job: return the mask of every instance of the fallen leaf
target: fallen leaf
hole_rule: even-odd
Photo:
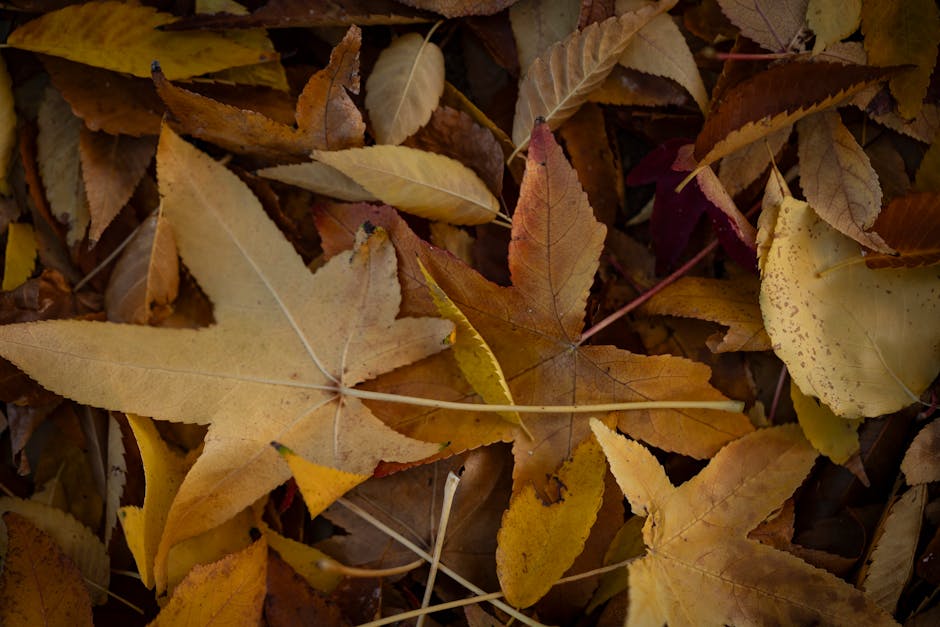
[[[378,199],[355,181],[337,169],[324,163],[316,162],[282,165],[261,169],[256,173],[260,176],[275,180],[333,198],[354,202],[361,201],[377,201]]]
[[[940,134],[932,142],[924,155],[915,175],[915,183],[916,191],[923,191],[940,192]]]
[[[516,46],[519,68],[528,69],[536,58],[540,56],[551,46],[564,39],[579,28],[578,24],[580,4],[580,0],[565,0],[548,3],[537,0],[520,0],[509,7],[509,17]]]
[[[271,0],[249,15],[208,15],[185,18],[165,27],[169,30],[186,30],[232,28],[288,28],[385,25],[422,23],[435,20],[433,14],[406,8],[399,3],[391,0]]]
[[[860,586],[868,597],[886,612],[893,613],[903,590],[912,574],[916,554],[927,495],[926,485],[919,485],[911,488],[892,505],[889,513],[878,530],[869,562],[859,576]]]
[[[9,173],[16,141],[16,115],[12,81],[5,62],[0,56],[0,194],[9,195],[11,190],[8,180]]]
[[[828,110],[803,118],[798,124],[800,176],[800,184],[806,199],[822,219],[839,231],[871,249],[886,253],[894,252],[877,233],[870,231],[882,207],[882,194],[877,175],[865,152],[842,122],[840,115],[836,111]]]
[[[880,213],[872,228],[896,251],[897,255],[879,254],[870,254],[865,256],[865,263],[870,268],[890,268],[931,266],[940,262],[940,192],[915,192],[892,200]]]
[[[449,18],[473,15],[490,15],[499,12],[514,2],[514,0],[400,0],[406,5],[439,13]]]
[[[936,481],[940,481],[940,441],[940,421],[935,420],[920,430],[910,445],[901,464],[901,468],[909,485],[918,485]]]
[[[284,446],[272,441],[272,444],[288,465],[306,504],[309,517],[314,518],[319,515],[328,507],[350,490],[369,479],[373,475],[352,473],[313,463],[297,455]]]
[[[714,352],[756,351],[771,350],[770,339],[764,330],[758,299],[759,285],[757,281],[747,276],[740,276],[733,280],[710,279],[701,277],[683,277],[654,296],[643,308],[646,313],[653,314],[681,316],[713,321],[729,328],[725,334],[719,333],[708,339],[708,347]]]
[[[171,230],[165,219],[158,213],[147,218],[141,225],[120,256],[112,271],[105,294],[106,310],[110,321],[138,324],[147,324],[154,320],[158,321],[169,314],[170,304],[176,298],[179,287],[179,268],[176,244]]]
[[[798,51],[802,49],[808,0],[718,0],[718,4],[724,14],[733,24],[739,28],[742,34],[765,48],[774,52]]]
[[[927,0],[909,0],[905,2],[894,2],[887,0],[876,0],[863,2],[861,17],[861,27],[869,63],[875,66],[910,65],[916,66],[892,77],[889,84],[892,95],[897,99],[899,112],[905,118],[913,118],[919,114],[936,62],[936,51],[940,41],[940,12],[934,3]]]
[[[628,565],[631,599],[627,624],[792,624],[849,622],[861,625],[894,625],[890,617],[844,581],[789,554],[747,539],[747,533],[761,522],[799,486],[814,463],[816,454],[795,425],[762,429],[726,445],[696,477],[674,488],[659,462],[644,446],[616,434],[594,419],[591,425],[635,514],[647,516],[642,533],[648,548],[646,556]]]
[[[790,396],[803,433],[817,451],[831,459],[835,464],[846,465],[851,457],[859,453],[860,445],[857,432],[862,421],[843,418],[834,414],[829,408],[818,400],[802,393],[797,385],[791,381]]]
[[[558,130],[573,167],[577,171],[579,180],[586,193],[598,221],[606,225],[613,225],[625,202],[625,193],[621,165],[618,157],[608,145],[609,138],[603,109],[594,103],[587,103]]]
[[[32,226],[28,223],[10,223],[7,228],[7,239],[4,257],[3,279],[1,290],[8,291],[18,288],[26,282],[34,272],[37,249],[36,238]]]
[[[547,50],[532,63],[520,83],[513,124],[512,139],[519,151],[527,147],[535,122],[540,118],[545,120],[551,128],[556,128],[575,113],[594,89],[602,83],[610,73],[633,36],[654,17],[674,6],[674,0],[664,0],[623,15],[590,25],[582,31],[576,31]]]
[[[177,19],[175,15],[160,12],[153,8],[137,4],[112,1],[92,1],[59,9],[45,14],[23,25],[10,34],[6,43],[12,47],[55,56],[144,78],[149,77],[152,60],[159,60],[170,80],[175,80],[233,67],[258,63],[277,58],[274,53],[262,49],[245,47],[221,34],[206,32],[180,34],[159,29]]]
[[[127,482],[127,464],[121,427],[113,415],[109,414],[108,419],[106,456],[105,460],[107,469],[105,493],[105,512],[104,519],[105,525],[104,544],[109,547],[114,529],[117,526],[120,502]]]
[[[402,146],[375,145],[369,147],[330,152],[314,151],[314,158],[338,170],[381,200],[403,211],[427,218],[445,221],[454,224],[483,224],[491,221],[499,215],[500,204],[481,179],[471,170],[461,163],[445,156]]]
[[[722,158],[718,174],[719,179],[730,196],[734,197],[746,189],[767,171],[771,164],[772,158],[778,158],[789,139],[793,129],[792,125],[787,125],[759,141],[753,142],[741,148]]]
[[[256,624],[260,622],[266,590],[268,548],[263,538],[240,552],[231,554],[211,564],[196,566],[176,588],[172,596],[154,621],[149,624],[154,627],[190,624]],[[226,585],[218,585],[223,580]]]
[[[91,600],[80,571],[49,535],[36,527],[25,517],[8,511],[1,517],[6,527],[7,547],[3,562],[4,567],[0,577],[0,598],[5,600],[0,606],[0,620],[6,627],[29,627],[35,625],[64,625],[93,626]]]
[[[366,83],[365,105],[371,121],[374,135],[378,144],[399,145],[428,121],[439,101],[444,88],[444,56],[439,47],[418,33],[409,33],[396,39],[380,54]]]
[[[264,621],[270,627],[291,627],[297,625],[329,625],[335,627],[346,627],[351,624],[344,619],[340,610],[329,598],[316,592],[281,558],[274,552],[268,554],[266,592],[264,607]]]
[[[840,417],[857,418],[891,413],[915,401],[940,370],[940,328],[931,323],[940,313],[936,272],[933,268],[872,270],[859,263],[850,263],[859,256],[859,245],[822,221],[808,204],[785,196],[776,208],[766,206],[761,219],[761,237],[769,242],[769,250],[762,254],[761,310],[776,353],[785,363],[792,377],[805,395],[817,397]]]
[[[643,541],[642,530],[645,523],[645,518],[638,516],[631,516],[618,531],[606,552],[604,561],[605,565],[615,564],[628,559],[641,557],[645,552],[646,547]],[[604,573],[601,578],[587,611],[590,612],[620,593],[627,590],[629,585],[628,571],[625,567]]]
[[[148,328],[114,324],[66,321],[53,324],[2,327],[3,353],[52,388],[90,403],[176,421],[211,423],[205,449],[184,482],[171,508],[157,558],[156,579],[160,589],[168,550],[177,543],[222,523],[288,477],[290,471],[268,444],[277,439],[312,461],[352,472],[369,473],[380,459],[408,461],[432,454],[438,446],[405,438],[384,426],[358,401],[344,391],[366,379],[445,348],[452,324],[428,319],[393,319],[398,310],[398,283],[373,277],[395,276],[395,257],[384,233],[376,232],[355,251],[336,258],[312,276],[286,240],[264,215],[257,201],[231,172],[165,129],[157,154],[164,213],[172,226],[183,260],[214,303],[216,326],[198,330]]]
[[[278,552],[282,559],[315,590],[329,593],[336,589],[343,579],[341,575],[319,568],[318,564],[323,560],[330,559],[328,555],[308,545],[284,536],[271,529],[263,519],[263,511],[258,506],[259,502],[254,507],[256,528],[260,530],[270,548]]]
[[[809,0],[806,10],[806,23],[813,31],[816,37],[812,53],[816,56],[832,44],[838,42],[852,34],[860,25],[862,0]]]

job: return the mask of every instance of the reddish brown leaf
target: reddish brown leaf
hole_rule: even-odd
[[[201,15],[179,20],[167,26],[164,30],[247,28],[288,28],[384,25],[382,24],[405,24],[431,21],[435,19],[433,14],[404,7],[400,4],[391,0],[272,0],[249,15],[233,15],[229,14]]]
[[[871,229],[877,232],[899,255],[871,254],[864,259],[869,268],[905,267],[916,267],[932,265],[940,263],[940,193],[932,192],[919,192],[896,198],[882,210]]]
[[[578,28],[582,29],[590,24],[604,20],[615,15],[615,0],[581,0],[581,6],[578,23]]]
[[[607,225],[612,225],[624,202],[624,186],[620,165],[611,148],[608,139],[603,110],[595,104],[586,104],[560,128],[559,134],[563,140],[573,166],[577,171],[580,183],[585,190],[598,220]]]
[[[307,582],[290,567],[273,549],[269,549],[267,568],[267,594],[264,604],[264,619],[268,627],[290,627],[296,625],[328,625],[343,627],[350,624],[343,616],[338,606],[322,593],[312,589]]]

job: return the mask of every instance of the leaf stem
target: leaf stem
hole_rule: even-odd
[[[438,528],[427,580],[421,608],[425,609],[429,607],[436,577],[439,567],[447,528],[455,494],[461,478],[454,473],[449,472],[445,483],[440,523]],[[427,614],[422,614],[418,619],[415,627],[423,627]]]
[[[372,569],[351,567],[331,559],[319,560],[316,565],[318,569],[326,572],[339,574],[345,577],[358,578],[377,578],[404,574],[421,566],[425,563],[422,558],[401,566],[382,569]]]

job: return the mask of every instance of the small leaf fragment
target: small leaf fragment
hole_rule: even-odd
[[[862,0],[809,0],[806,11],[807,25],[814,31],[816,38],[812,53],[817,55],[831,45],[840,41],[854,32],[860,25]]]
[[[940,481],[940,420],[935,420],[922,428],[911,443],[901,463],[901,469],[904,473],[907,483],[911,485],[917,485],[931,482]]]
[[[857,431],[862,421],[846,419],[835,415],[828,407],[817,400],[804,394],[795,383],[791,382],[790,394],[799,422],[804,434],[817,451],[828,457],[836,464],[845,465],[854,454],[858,453],[860,445]]]
[[[865,256],[865,263],[870,268],[890,268],[931,266],[940,263],[940,192],[916,192],[895,198],[882,210],[872,228],[896,251],[897,255],[883,254],[870,254]]]
[[[33,274],[37,249],[36,237],[32,227],[29,223],[14,223],[9,224],[7,231],[7,239],[5,251],[2,287],[2,291],[10,291],[23,284]]]
[[[287,447],[275,443],[271,443],[279,454],[287,463],[303,497],[311,518],[316,517],[345,493],[370,478],[372,475],[352,473],[314,463],[297,455]]]

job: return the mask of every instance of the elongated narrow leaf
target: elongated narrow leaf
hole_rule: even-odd
[[[428,122],[433,111],[437,106],[444,89],[444,58],[440,48],[417,33],[409,33],[397,39],[381,53],[366,84],[366,94],[365,105],[372,123],[377,143],[397,145]]]
[[[361,201],[372,201],[379,200],[360,185],[337,169],[324,163],[316,162],[291,164],[265,168],[256,172],[260,176],[275,180],[320,194],[341,200],[356,202]]]
[[[520,151],[527,148],[535,120],[542,117],[551,128],[556,128],[575,113],[588,98],[591,91],[600,86],[612,70],[634,35],[657,15],[675,6],[675,0],[663,0],[656,4],[590,25],[582,31],[577,31],[553,46],[535,60],[520,83],[513,124],[512,139]]]
[[[3,291],[13,290],[23,284],[34,272],[37,249],[37,244],[35,234],[31,224],[25,223],[11,223],[7,230],[7,240],[5,253],[2,286]]]
[[[372,146],[364,148],[330,152],[314,151],[313,157],[340,171],[382,201],[409,213],[454,224],[481,224],[493,220],[499,212],[499,203],[481,179],[471,170],[459,162],[444,156],[402,146]]]
[[[82,123],[72,112],[68,104],[54,87],[48,86],[39,107],[38,120],[39,132],[37,140],[37,153],[43,184],[50,207],[56,218],[68,225],[67,240],[70,245],[82,240],[88,226],[90,218],[79,158],[79,146]]]
[[[10,189],[7,177],[12,160],[13,151],[16,141],[16,114],[14,106],[14,98],[11,79],[4,60],[0,56],[0,194],[6,195],[10,193]]]

